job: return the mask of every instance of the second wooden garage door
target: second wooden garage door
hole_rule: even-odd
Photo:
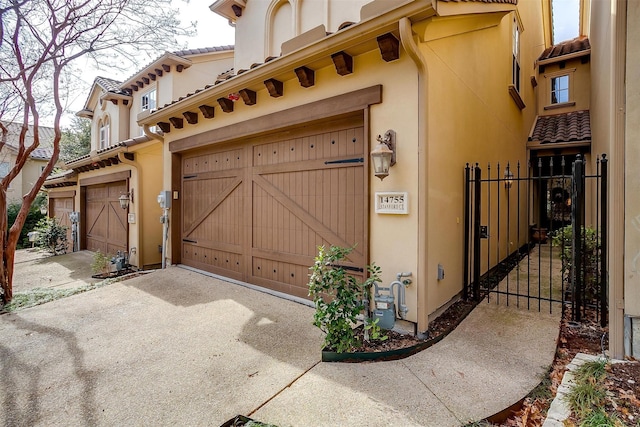
[[[49,215],[55,218],[59,221],[60,225],[67,227],[67,240],[68,246],[67,251],[69,252],[73,251],[72,231],[72,226],[69,215],[74,209],[74,197],[65,197],[55,198],[50,196],[52,213]]]
[[[86,191],[86,217],[84,227],[86,234],[86,249],[93,251],[100,251],[104,254],[115,255],[117,251],[127,251],[127,236],[128,230],[127,211],[120,207],[118,197],[128,191],[126,180],[117,182],[87,186]]]
[[[350,121],[290,133],[286,138],[276,136],[248,141],[242,144],[183,156],[182,247],[182,263],[222,275],[301,297],[308,297],[308,275],[319,245],[357,246],[346,265],[357,275],[361,275],[366,262],[367,200],[367,181],[365,177],[365,145],[362,121]]]

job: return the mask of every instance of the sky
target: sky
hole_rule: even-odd
[[[552,9],[554,29],[554,44],[564,41],[572,39],[580,35],[579,32],[579,0],[552,0]]]

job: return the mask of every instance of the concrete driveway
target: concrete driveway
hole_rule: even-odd
[[[401,361],[359,364],[319,363],[322,335],[312,324],[313,308],[177,267],[172,267],[12,314],[0,315],[0,385],[0,423],[11,426],[56,425],[154,425],[218,426],[238,413],[282,426],[456,426],[492,415],[519,400],[539,382],[540,376],[553,359],[559,317],[482,303],[449,337],[429,349]]]

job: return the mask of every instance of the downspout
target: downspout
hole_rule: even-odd
[[[428,329],[428,310],[427,306],[428,298],[427,292],[429,280],[428,267],[428,222],[427,201],[429,188],[427,171],[428,155],[428,72],[425,58],[420,51],[414,39],[410,20],[406,17],[399,20],[399,33],[402,46],[416,65],[418,70],[418,195],[418,249],[417,276],[419,280],[417,288],[418,326],[418,333],[425,333]]]
[[[118,159],[121,163],[129,165],[136,170],[137,182],[137,188],[135,193],[136,205],[142,198],[142,192],[141,177],[139,165],[136,160],[129,160],[124,157],[125,152],[120,152],[118,155]],[[138,269],[142,269],[142,257],[144,250],[140,242],[140,237],[143,219],[139,212],[136,215],[136,221],[138,228],[138,242],[136,246],[136,261],[138,264]],[[129,263],[131,260],[131,248],[129,244],[129,237],[127,234],[127,243],[129,251]]]
[[[153,140],[157,140],[163,143],[164,143],[164,137],[161,135],[155,132],[151,131],[150,126],[149,124],[144,124],[143,127],[143,133],[148,137]]]

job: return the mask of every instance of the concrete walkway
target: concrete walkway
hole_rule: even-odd
[[[172,267],[72,297],[0,317],[0,403],[0,422],[4,425],[219,425],[238,414],[282,426],[457,426],[492,415],[520,400],[536,385],[553,358],[558,330],[558,316],[483,303],[450,335],[432,348],[401,361],[355,364],[320,363],[321,333],[311,325],[314,309],[177,267]]]

